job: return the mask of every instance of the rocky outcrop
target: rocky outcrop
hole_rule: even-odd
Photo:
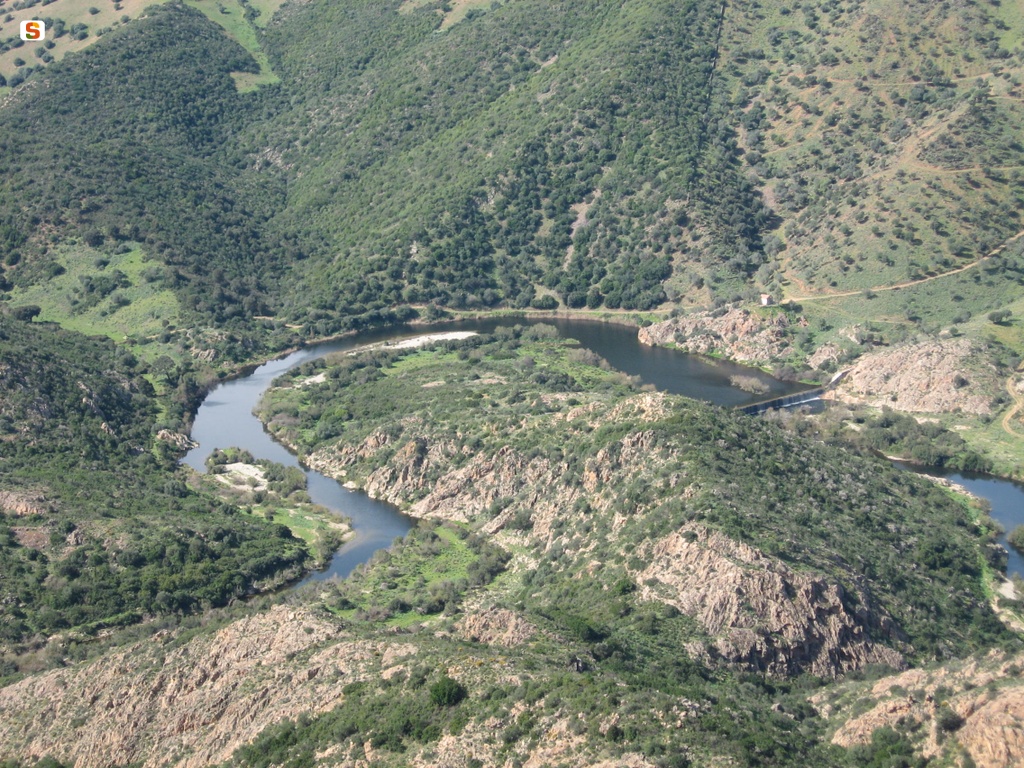
[[[421,426],[410,423],[398,439],[380,431],[355,444],[340,443],[314,453],[308,463],[326,474],[363,478],[360,484],[370,495],[403,506],[412,516],[473,523],[492,535],[514,524],[513,530],[529,530],[528,538],[542,549],[555,546],[561,532],[574,527],[574,516],[603,515],[609,521],[605,544],[616,540],[648,510],[622,497],[621,490],[648,472],[659,477],[686,502],[703,492],[687,478],[684,465],[667,474],[660,468],[673,457],[670,447],[660,444],[656,430],[642,429],[642,420],[656,421],[667,414],[662,397],[643,393],[600,413],[580,412],[580,419],[597,419],[603,426],[614,422],[613,414],[637,427],[583,460],[577,474],[569,472],[569,463],[542,456],[528,456],[507,445],[495,451],[461,455],[454,439],[416,434]],[[649,565],[632,576],[646,598],[668,603],[696,619],[712,639],[712,647],[688,649],[711,663],[731,664],[780,676],[805,672],[831,678],[875,662],[901,668],[905,658],[884,643],[898,646],[906,638],[891,618],[874,609],[866,592],[847,600],[842,586],[819,575],[794,572],[783,563],[726,536],[694,526],[642,546],[637,554]],[[465,618],[459,630],[464,637],[499,644],[521,642],[514,615],[494,610]],[[566,550],[566,556],[587,565],[592,545]]]
[[[475,693],[497,684],[520,686],[525,678],[513,659],[484,650],[478,655],[459,642],[442,661],[433,642],[400,635],[393,638],[353,638],[309,609],[280,606],[186,641],[179,633],[162,631],[151,638],[90,662],[37,675],[0,689],[0,760],[13,755],[29,764],[44,754],[79,768],[132,764],[149,767],[196,768],[224,763],[240,747],[253,741],[266,727],[303,714],[315,717],[344,703],[348,684],[379,679],[399,681],[414,663],[445,671]],[[516,701],[507,712],[470,721],[455,735],[447,733],[429,744],[412,743],[402,756],[374,747],[368,733],[363,741],[341,741],[317,754],[318,764],[364,768],[373,765],[500,768],[514,756],[520,764],[537,768],[548,765],[650,768],[654,765],[635,753],[608,760],[604,740],[593,740],[574,728],[561,709]],[[540,738],[508,746],[500,736],[531,708]],[[671,728],[691,705],[683,699],[679,709],[653,715]],[[486,623],[493,625],[500,612],[490,610]],[[531,679],[537,669],[528,664]]]
[[[907,412],[938,413],[959,411],[980,415],[990,415],[992,396],[1002,390],[996,369],[991,365],[981,362],[977,345],[968,339],[943,340],[930,340],[871,353],[858,360],[834,395],[837,399],[852,403],[860,403]]]
[[[815,350],[807,359],[807,364],[814,369],[819,369],[824,365],[828,363],[838,364],[842,351],[841,347],[833,343],[827,343]]]
[[[37,494],[7,491],[0,491],[0,512],[20,517],[46,514],[52,511],[52,507],[42,494]]]
[[[891,640],[901,637],[893,621],[862,609],[854,613],[847,607],[842,586],[810,574],[793,572],[789,567],[751,547],[695,524],[655,542],[644,555],[649,565],[634,576],[644,598],[668,603],[697,620],[714,640],[709,652],[710,661],[722,660],[773,675],[790,675],[801,671],[828,678],[875,662],[900,668],[906,664],[900,653],[878,643],[872,634]]]
[[[45,528],[39,528],[17,527],[10,528],[20,546],[43,551],[49,544],[49,530]]]
[[[321,712],[344,700],[343,686],[379,670],[379,656],[387,654],[393,643],[339,639],[337,626],[304,609],[278,607],[262,614],[238,621],[209,636],[175,647],[172,635],[166,633],[85,665],[48,672],[0,689],[0,754],[50,755],[66,763],[84,766],[132,764],[149,765],[207,766],[225,761],[237,747],[250,741],[269,724],[307,712]]]
[[[616,421],[626,419],[633,421],[650,422],[657,421],[667,416],[671,411],[668,405],[664,393],[651,393],[639,394],[629,398],[614,406],[609,412],[605,420]]]
[[[495,504],[518,497],[519,501],[504,508],[501,513],[484,521],[484,532],[494,534],[506,526],[517,512],[525,508],[530,510],[534,534],[540,537],[546,536],[552,522],[579,498],[581,490],[559,483],[565,466],[540,457],[528,459],[510,447],[504,447],[492,455],[478,454],[453,470],[454,445],[446,441],[418,437],[409,440],[396,451],[391,461],[368,474],[361,486],[370,496],[401,506],[414,517],[463,522],[476,520]],[[308,460],[309,465],[323,473],[344,477],[347,470],[376,438],[372,437],[357,446],[344,446],[315,453]]]
[[[848,720],[837,729],[832,740],[835,744],[846,747],[869,743],[875,729],[885,727],[923,731],[927,736],[916,746],[925,757],[935,757],[951,751],[950,742],[966,751],[979,768],[1011,768],[1024,764],[1024,686],[1019,675],[1024,656],[1007,657],[998,651],[985,658],[926,670],[912,670],[877,681],[866,695],[877,702],[869,710]],[[843,712],[834,712],[821,695],[810,699],[822,714],[832,719],[841,719]]]
[[[763,318],[747,309],[733,308],[726,311],[699,312],[661,322],[639,330],[639,342],[650,345],[673,346],[693,354],[719,353],[739,362],[763,364],[791,356],[792,350],[788,337],[790,322],[785,312],[778,312]]]
[[[190,439],[187,435],[171,431],[166,429],[162,429],[156,435],[157,440],[168,443],[178,450],[183,452],[189,450],[198,446],[198,443]]]
[[[505,527],[517,512],[529,510],[535,536],[547,538],[552,523],[575,504],[585,492],[593,509],[606,510],[612,499],[597,492],[618,473],[647,459],[651,441],[650,434],[641,432],[625,436],[614,451],[605,449],[586,461],[583,487],[570,486],[561,480],[569,465],[542,457],[529,458],[507,445],[491,454],[460,452],[453,440],[416,434],[419,425],[411,422],[397,444],[386,432],[375,432],[357,444],[340,443],[314,452],[305,461],[319,472],[343,479],[366,465],[371,468],[357,485],[374,498],[400,505],[411,516],[462,522],[474,520],[495,505],[514,500],[493,517],[483,521],[485,532],[493,534]],[[642,393],[622,401],[600,416],[584,406],[575,411],[575,418],[585,419],[592,416],[603,424],[625,419],[632,423],[657,421],[669,414],[663,394]],[[374,459],[379,453],[393,451],[389,458],[378,465]]]
[[[1018,688],[982,694],[957,703],[957,713],[966,720],[955,737],[971,756],[978,768],[1007,768],[1024,765],[1024,689]]]
[[[513,647],[528,641],[536,634],[536,627],[514,612],[496,607],[468,614],[459,621],[458,628],[462,636],[471,641],[507,647]]]

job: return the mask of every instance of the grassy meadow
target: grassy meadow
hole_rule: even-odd
[[[64,271],[44,282],[12,290],[11,306],[35,305],[42,309],[38,320],[58,323],[62,327],[87,335],[102,335],[129,346],[144,359],[151,361],[164,354],[173,354],[180,316],[178,300],[174,292],[164,286],[164,268],[148,258],[140,246],[128,247],[121,253],[107,253],[81,244],[64,247],[55,259]]]
[[[9,4],[0,4],[0,74],[9,80],[25,67],[44,66],[91,45],[106,34],[141,16],[147,8],[168,0],[52,0],[18,9]],[[259,74],[237,73],[235,77],[239,92],[254,90],[261,85],[279,82],[259,42],[256,27],[265,27],[283,0],[262,0],[252,3],[242,0],[186,0],[188,5],[199,10],[253,55],[262,70]],[[27,19],[48,19],[45,42],[41,43],[25,43],[19,39],[20,22]],[[0,87],[0,95],[9,90]]]

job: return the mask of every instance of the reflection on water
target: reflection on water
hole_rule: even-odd
[[[205,471],[205,461],[216,448],[238,447],[247,450],[255,457],[301,468],[306,475],[308,492],[313,502],[352,519],[355,536],[336,553],[326,569],[311,574],[305,581],[348,576],[357,565],[368,560],[375,551],[388,546],[410,530],[415,522],[390,505],[372,500],[362,492],[346,489],[336,481],[301,465],[293,454],[273,439],[253,412],[263,393],[276,377],[288,370],[311,360],[359,345],[396,337],[393,331],[363,334],[359,338],[326,343],[300,350],[284,358],[265,363],[248,376],[221,384],[209,394],[197,412],[191,435],[199,444],[182,459],[184,463],[201,472]]]
[[[1010,481],[979,474],[954,472],[935,467],[920,467],[898,462],[893,463],[900,468],[945,478],[964,487],[972,493],[989,501],[991,505],[991,517],[1000,523],[1005,532],[998,540],[1009,552],[1007,575],[1017,574],[1024,577],[1024,557],[1008,545],[1005,535],[1020,525],[1024,525],[1024,485]]]
[[[207,396],[197,412],[190,437],[200,445],[186,454],[182,462],[202,472],[207,458],[216,448],[238,447],[249,451],[254,457],[302,468],[307,478],[309,494],[314,502],[351,518],[356,536],[337,552],[326,569],[310,575],[305,581],[348,576],[354,568],[407,532],[416,522],[389,504],[371,499],[362,492],[345,489],[336,481],[299,464],[295,456],[270,436],[252,412],[262,395],[276,377],[301,364],[329,354],[368,344],[419,335],[427,330],[406,327],[365,333],[353,338],[316,345],[262,365],[249,375],[220,385]],[[562,336],[574,338],[610,362],[612,366],[662,390],[730,406],[790,392],[796,388],[757,371],[731,363],[706,360],[664,348],[647,347],[638,342],[635,328],[589,321],[554,319],[547,321],[503,318],[479,321],[464,321],[429,327],[431,333],[463,330],[490,333],[497,327],[546,322],[557,327]],[[765,394],[754,396],[732,387],[728,377],[739,374],[756,377],[767,389]]]
[[[310,575],[306,581],[348,576],[355,567],[408,531],[416,522],[388,504],[370,499],[364,493],[343,488],[338,482],[300,465],[295,456],[272,438],[252,411],[274,378],[304,362],[366,344],[415,336],[428,330],[406,327],[362,333],[358,337],[315,345],[262,365],[248,376],[221,384],[208,395],[197,412],[191,435],[199,444],[182,461],[202,473],[206,459],[216,448],[241,447],[258,458],[304,469],[312,501],[351,518],[356,536],[338,551],[326,569]],[[488,333],[500,326],[545,323],[555,326],[563,336],[577,339],[616,368],[660,390],[704,400],[722,406],[738,406],[799,391],[802,386],[779,381],[757,370],[724,361],[714,361],[665,348],[640,344],[634,327],[571,319],[529,320],[505,318],[486,320],[454,322],[430,327],[428,332],[469,331]],[[1024,488],[1006,481],[980,476],[949,474],[949,478],[992,502],[992,515],[1008,530],[1024,522]],[[757,378],[766,389],[762,394],[751,395],[731,385],[730,378],[736,374]],[[1009,571],[1024,574],[1024,558],[1011,550]]]

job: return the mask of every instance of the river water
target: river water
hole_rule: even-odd
[[[429,332],[470,331],[489,333],[497,327],[544,322],[557,328],[562,336],[574,338],[607,360],[615,368],[667,392],[732,407],[800,391],[802,386],[776,380],[757,370],[724,361],[714,361],[670,349],[639,344],[635,328],[576,319],[524,320],[518,317],[472,321],[463,321],[415,329],[407,327],[362,333],[355,337],[311,346],[260,366],[250,375],[220,384],[207,395],[195,416],[191,437],[200,444],[183,458],[184,463],[203,473],[206,459],[216,448],[241,447],[257,457],[300,468],[306,473],[309,494],[316,503],[351,518],[356,535],[337,552],[326,569],[311,574],[302,582],[348,576],[352,570],[411,529],[416,522],[389,504],[373,500],[361,492],[347,489],[336,481],[301,465],[293,454],[274,440],[252,412],[271,382],[286,371],[311,360],[371,343],[396,340]],[[992,516],[1008,530],[1024,522],[1024,486],[991,477],[949,473],[944,475],[992,503]],[[731,375],[753,376],[763,383],[767,391],[755,396],[742,391],[730,384]],[[1008,572],[1024,575],[1024,559],[1011,549]],[[940,470],[928,470],[928,474],[939,474]]]
[[[957,472],[936,467],[922,467],[900,462],[893,462],[898,468],[944,478],[964,487],[976,496],[986,499],[991,505],[991,517],[999,522],[1004,529],[1004,533],[999,537],[999,541],[1009,553],[1007,571],[1008,575],[1017,574],[1024,577],[1024,557],[1007,544],[1006,534],[1019,525],[1024,525],[1024,485],[982,474],[965,472]]]

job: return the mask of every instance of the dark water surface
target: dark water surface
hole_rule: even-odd
[[[1017,574],[1024,577],[1024,557],[1007,544],[1006,534],[1019,525],[1024,525],[1024,485],[1010,481],[975,473],[949,471],[936,467],[923,467],[897,462],[892,462],[899,468],[945,478],[964,487],[972,493],[987,500],[991,505],[991,517],[999,522],[1006,531],[998,540],[1009,552],[1007,575]]]
[[[205,398],[195,417],[191,437],[200,444],[183,458],[183,462],[203,473],[206,459],[216,448],[241,447],[259,458],[301,468],[306,474],[309,494],[314,502],[351,518],[356,535],[337,552],[326,569],[309,575],[305,581],[344,577],[376,551],[389,546],[414,526],[415,521],[384,502],[374,501],[360,491],[348,490],[335,480],[300,465],[295,456],[271,437],[252,411],[274,379],[294,367],[314,359],[367,344],[401,339],[428,333],[467,331],[488,333],[500,326],[543,323],[556,326],[562,336],[574,338],[607,360],[615,368],[667,392],[691,397],[723,406],[738,406],[799,391],[805,387],[776,380],[760,371],[724,361],[710,360],[666,348],[645,346],[638,342],[635,328],[576,319],[522,320],[515,317],[474,321],[462,321],[429,327],[390,329],[363,333],[352,338],[311,346],[260,366],[251,375],[220,384]],[[1024,486],[984,476],[950,474],[946,476],[992,502],[992,515],[1008,530],[1024,522]],[[732,375],[754,376],[768,388],[764,394],[750,395],[729,383]],[[1024,574],[1024,558],[1011,550],[1009,571]]]
[[[253,456],[300,468],[306,473],[309,494],[314,502],[351,518],[356,535],[337,552],[325,570],[311,574],[305,581],[348,576],[356,566],[368,560],[376,550],[386,547],[414,526],[416,522],[389,504],[371,499],[362,492],[347,489],[335,480],[301,465],[293,454],[271,437],[253,412],[263,393],[277,376],[301,364],[329,354],[376,342],[397,340],[427,333],[466,331],[488,333],[500,326],[546,322],[557,327],[561,335],[574,338],[609,361],[612,366],[665,391],[701,399],[723,406],[742,404],[798,390],[797,386],[776,380],[761,372],[728,362],[708,360],[668,349],[643,346],[637,340],[635,328],[582,320],[501,318],[478,321],[462,321],[424,328],[402,328],[363,333],[348,339],[314,345],[260,366],[250,375],[220,384],[205,398],[196,415],[190,437],[200,444],[186,455],[182,462],[203,473],[206,459],[217,448],[238,447],[249,451]],[[764,382],[768,392],[754,397],[731,386],[729,377],[738,374],[753,376]]]
[[[398,334],[392,330],[385,332],[367,333],[355,338],[315,345],[262,365],[250,375],[223,383],[209,393],[198,410],[190,436],[200,445],[187,453],[182,462],[203,473],[206,460],[216,448],[238,447],[249,451],[255,457],[302,469],[306,475],[308,492],[313,502],[352,519],[355,535],[334,556],[326,569],[311,574],[302,582],[349,575],[356,566],[370,559],[373,553],[404,536],[416,523],[391,505],[372,500],[364,493],[347,489],[333,479],[301,465],[293,454],[270,436],[253,412],[261,397],[273,380],[288,370],[316,358],[365,344],[395,338]]]

